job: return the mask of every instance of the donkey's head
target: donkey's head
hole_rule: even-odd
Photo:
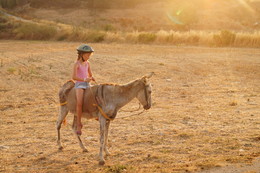
[[[152,104],[151,97],[152,89],[151,85],[148,80],[148,78],[152,77],[152,76],[154,73],[153,72],[148,75],[144,76],[140,79],[141,85],[142,86],[140,90],[137,95],[137,98],[139,101],[143,106],[143,108],[147,110],[148,109],[151,107],[151,102]]]

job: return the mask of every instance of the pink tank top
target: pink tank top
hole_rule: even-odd
[[[89,70],[88,72],[89,64],[86,60],[82,65],[78,60],[77,62],[78,66],[77,71],[77,77],[80,78],[85,79],[83,78],[88,78],[89,76],[89,72],[88,74]],[[79,82],[83,82],[81,81],[76,81]]]

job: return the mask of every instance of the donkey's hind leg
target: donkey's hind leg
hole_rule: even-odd
[[[77,138],[80,146],[83,151],[84,152],[88,152],[88,151],[84,145],[83,144],[81,139],[79,135],[77,135],[77,115],[74,115],[74,118],[72,127],[73,131]]]
[[[63,148],[60,141],[60,131],[61,125],[66,116],[67,116],[68,112],[68,107],[67,109],[66,105],[62,106],[60,106],[60,109],[57,122],[56,125],[58,136],[57,141],[58,147],[59,145],[59,150],[62,150]]]

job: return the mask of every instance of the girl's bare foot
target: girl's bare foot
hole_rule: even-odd
[[[79,134],[79,137],[82,133],[81,129],[82,129],[83,126],[81,122],[80,126],[79,124],[76,132],[78,136]]]

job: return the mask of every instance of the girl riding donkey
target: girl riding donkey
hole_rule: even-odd
[[[77,105],[76,109],[77,115],[77,135],[81,135],[82,134],[81,130],[83,126],[81,122],[82,112],[83,99],[84,91],[89,87],[90,87],[89,83],[91,80],[95,81],[95,80],[92,75],[91,69],[88,60],[90,58],[94,51],[89,45],[83,44],[84,45],[80,45],[77,49],[78,53],[78,57],[77,60],[74,65],[72,79],[76,81],[75,85],[76,91]]]

